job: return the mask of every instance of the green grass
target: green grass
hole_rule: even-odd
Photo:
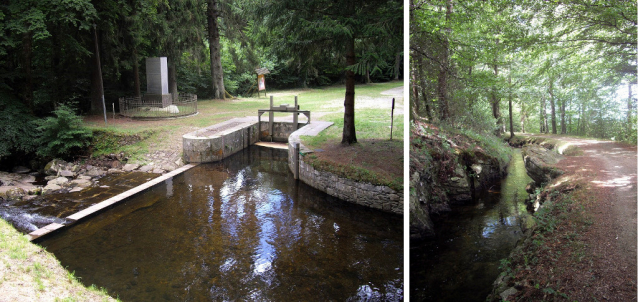
[[[15,290],[11,285],[20,283],[19,291],[25,300],[52,300],[52,292],[67,292],[70,297],[62,298],[55,297],[55,301],[75,301],[106,300],[111,299],[103,289],[92,289],[84,287],[74,276],[63,269],[55,257],[38,246],[32,243],[23,235],[16,230],[5,220],[0,219],[0,255],[3,265],[0,269],[3,277],[0,283],[0,292],[10,289]],[[30,276],[24,279],[24,275]]]
[[[102,148],[95,150],[94,155],[99,155],[124,152],[134,161],[143,161],[146,153],[165,144],[169,136],[180,136],[194,130],[199,129],[237,117],[256,116],[258,109],[269,109],[269,95],[274,94],[274,105],[287,104],[294,105],[294,96],[298,95],[298,103],[301,110],[311,110],[311,120],[320,120],[336,122],[333,126],[316,138],[304,138],[304,142],[312,145],[331,140],[340,142],[343,124],[343,103],[346,88],[342,85],[321,88],[272,91],[268,91],[268,96],[222,100],[198,99],[198,115],[183,118],[157,121],[139,121],[132,123],[121,123],[104,125],[103,119],[95,119],[84,124],[91,129],[105,131],[120,135],[139,135],[146,131],[153,131],[152,135],[137,143],[124,146],[104,143]],[[358,139],[377,138],[389,138],[390,132],[390,108],[384,109],[359,109],[355,99],[355,127]],[[355,98],[392,98],[381,94],[380,92],[390,89],[403,86],[403,82],[398,81],[383,83],[357,85]],[[403,115],[398,115],[395,110],[393,138],[397,140],[403,140]],[[286,117],[291,115],[286,113],[276,113],[275,117]],[[319,112],[326,114],[321,117],[317,117]],[[398,99],[397,104],[403,103],[403,99]],[[302,116],[301,121],[305,120]]]

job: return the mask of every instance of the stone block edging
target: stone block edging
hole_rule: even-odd
[[[303,161],[303,156],[299,155],[299,179],[305,183],[332,196],[336,197],[349,202],[381,210],[387,212],[403,215],[404,209],[404,195],[403,190],[396,191],[386,186],[379,186],[368,183],[358,182],[347,178],[341,177],[326,171],[317,170]],[[305,154],[314,152],[302,144],[300,139],[300,135],[307,135],[312,129],[311,124],[300,129],[294,132],[289,136],[288,143],[288,162],[289,168],[294,174],[295,152],[295,143],[300,143],[300,153]]]

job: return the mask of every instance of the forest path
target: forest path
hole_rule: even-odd
[[[599,287],[594,286],[594,290],[603,293],[616,293],[623,292],[635,300],[636,296],[637,254],[637,147],[617,142],[562,136],[546,136],[549,138],[577,146],[583,153],[577,156],[569,156],[559,162],[556,166],[569,174],[573,174],[586,184],[584,189],[593,202],[584,206],[592,218],[592,224],[583,236],[583,240],[590,248],[594,261],[591,268],[598,271],[597,278],[603,279],[597,283]]]

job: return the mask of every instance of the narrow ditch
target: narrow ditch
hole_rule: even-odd
[[[419,301],[484,301],[492,289],[492,284],[498,276],[500,261],[507,257],[523,234],[523,225],[529,213],[525,201],[527,194],[524,187],[532,180],[527,175],[519,148],[515,150],[507,170],[507,176],[500,181],[474,193],[473,200],[462,205],[453,206],[451,212],[432,216],[436,236],[421,242],[411,244],[410,255],[410,281],[411,287],[410,298]]]

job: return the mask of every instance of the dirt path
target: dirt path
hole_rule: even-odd
[[[589,272],[582,272],[581,276],[598,279],[593,284],[588,280],[591,287],[585,290],[592,296],[611,301],[636,301],[637,251],[637,188],[636,184],[637,164],[637,147],[610,141],[602,141],[580,138],[551,136],[551,138],[577,146],[582,151],[582,155],[567,157],[557,164],[558,168],[575,175],[583,181],[587,196],[594,202],[585,203],[585,210],[591,214],[593,223],[582,237],[589,248],[593,260],[590,265]]]

